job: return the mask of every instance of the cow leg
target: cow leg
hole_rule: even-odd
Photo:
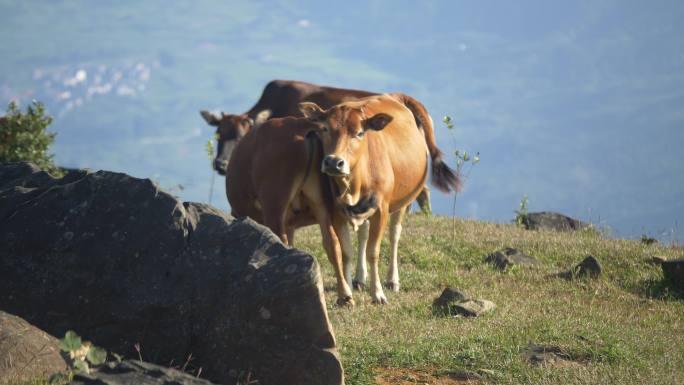
[[[366,251],[369,235],[369,222],[367,219],[360,227],[357,232],[358,244],[358,254],[356,275],[353,281],[353,285],[355,289],[361,290],[365,289],[367,273]]]
[[[425,185],[423,189],[418,196],[416,200],[423,214],[431,214],[430,191],[427,185]]]
[[[294,226],[292,226],[287,229],[287,237],[288,245],[292,247],[294,243],[294,234],[295,230]]]
[[[338,236],[341,244],[344,267],[344,273],[345,281],[348,283],[352,282],[353,256],[353,248],[350,234],[348,225],[342,220],[335,220],[335,229]]]
[[[282,219],[276,217],[272,217],[268,215],[264,215],[264,225],[268,227],[275,235],[279,237],[282,243],[289,246],[287,232],[286,234],[284,222]]]
[[[323,245],[329,260],[333,267],[337,282],[337,287],[338,295],[337,304],[342,306],[346,305],[353,306],[354,302],[352,296],[352,292],[344,276],[343,269],[342,252],[340,242],[330,217],[325,208],[319,207],[313,210],[318,221],[321,231]]]
[[[289,245],[287,231],[288,229],[285,224],[286,214],[286,209],[289,203],[284,199],[272,199],[268,200],[264,200],[262,206],[264,225],[268,227],[277,236],[278,236],[285,245]]]
[[[367,249],[367,254],[370,266],[370,288],[373,303],[382,304],[387,304],[388,302],[384,294],[380,280],[378,267],[379,263],[381,241],[388,219],[388,206],[386,205],[380,209],[370,218],[369,239]]]
[[[408,206],[400,209],[390,215],[389,226],[389,233],[391,249],[391,253],[389,269],[387,275],[386,288],[397,293],[400,289],[398,263],[398,245],[402,228],[402,221],[405,211]]]

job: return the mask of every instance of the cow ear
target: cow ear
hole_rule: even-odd
[[[266,109],[259,112],[256,116],[254,120],[254,126],[259,126],[268,120],[272,114],[272,112],[270,109]]]
[[[302,114],[308,119],[312,121],[319,121],[322,116],[324,111],[316,104],[312,102],[301,102],[298,106]]]
[[[390,123],[393,119],[393,117],[387,114],[383,113],[379,113],[369,118],[364,120],[362,124],[363,124],[364,129],[368,130],[372,130],[379,131],[385,128],[386,125]]]
[[[221,118],[216,114],[205,110],[201,110],[200,113],[201,115],[208,124],[214,126],[218,126],[220,122]]]

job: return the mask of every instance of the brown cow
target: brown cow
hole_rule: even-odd
[[[226,181],[228,198],[235,216],[249,216],[271,228],[286,244],[290,239],[288,235],[295,228],[319,222],[322,232],[324,248],[334,268],[338,285],[338,304],[353,303],[351,290],[348,283],[351,279],[351,245],[346,221],[357,224],[373,214],[379,208],[384,213],[387,200],[383,185],[377,186],[382,195],[374,195],[371,190],[365,190],[365,196],[353,196],[348,199],[345,194],[336,194],[344,204],[335,204],[331,191],[341,185],[328,182],[328,177],[319,172],[322,160],[320,144],[310,135],[329,126],[338,129],[348,122],[344,120],[329,122],[324,118],[336,119],[336,107],[324,114],[314,103],[312,109],[305,109],[309,115],[309,119],[288,118],[271,120],[246,135],[236,148],[231,158]],[[404,162],[410,170],[421,169],[421,177],[416,181],[413,174],[399,175],[392,168],[379,170],[406,181],[397,185],[416,183],[413,192],[404,197],[403,207],[394,208],[399,214],[393,214],[394,230],[392,234],[394,275],[396,275],[396,246],[403,210],[421,190],[427,178],[427,147],[433,156],[433,170],[441,170],[432,176],[438,186],[445,186],[445,177],[455,177],[441,161],[439,152],[434,145],[432,125],[422,124],[430,121],[421,104],[403,95],[396,95],[397,99],[387,96],[376,97],[389,103],[389,111],[397,116],[392,126],[403,126],[404,131],[413,129],[413,135],[405,135],[401,142],[408,145],[406,159],[410,162],[418,153],[418,161],[413,165]],[[373,292],[374,301],[385,304],[386,300],[381,288],[379,293]],[[380,235],[371,233],[371,246],[375,247]],[[371,267],[371,272],[377,277],[377,259]],[[375,166],[395,166],[386,162]],[[321,112],[314,118],[310,111]],[[414,109],[421,114],[415,116],[411,113]],[[400,101],[405,102],[411,109],[404,107]],[[376,99],[371,99],[360,104],[369,103]],[[417,123],[421,123],[422,131],[417,127]],[[344,266],[341,254],[344,249]],[[398,289],[398,275],[395,283]],[[343,109],[350,108],[343,104]]]
[[[318,223],[320,227],[325,250],[336,274],[339,304],[353,304],[351,290],[344,277],[340,244],[334,229],[331,215],[334,211],[329,181],[320,171],[321,149],[320,142],[311,134],[319,127],[304,118],[272,118],[258,128],[247,133],[234,149],[226,175],[227,196],[231,206],[233,216],[238,217],[248,216],[270,228],[286,244],[290,243],[292,231],[296,228]]]
[[[299,117],[303,116],[298,107],[299,102],[313,102],[324,108],[329,108],[339,103],[377,94],[365,91],[322,86],[299,81],[273,80],[265,87],[259,100],[250,110],[243,114],[238,115],[221,113],[220,115],[209,112],[205,110],[200,111],[201,115],[209,125],[216,127],[217,141],[217,153],[212,165],[219,174],[224,175],[228,166],[231,154],[238,141],[243,137],[254,127],[259,125],[270,118],[277,118],[290,116]],[[419,197],[417,201],[422,211],[430,212],[429,190],[426,186],[424,191]]]
[[[349,240],[344,223],[337,222],[341,216],[354,223],[368,218],[370,223],[368,244],[366,253],[370,263],[370,287],[373,303],[387,303],[379,278],[378,265],[381,239],[389,218],[392,247],[392,258],[388,280],[398,285],[396,250],[403,214],[406,208],[418,195],[427,180],[427,156],[432,157],[432,182],[443,192],[459,189],[459,178],[442,160],[442,153],[436,145],[430,117],[422,105],[410,97],[400,94],[386,94],[343,103],[335,106],[325,111],[314,103],[304,102],[299,105],[308,120],[320,127],[316,132],[322,142],[324,156],[321,163],[321,170],[331,178],[333,195],[337,213],[343,214],[334,216],[334,226],[343,244]],[[351,261],[345,259],[345,276],[348,281],[351,274]],[[422,123],[422,130],[417,129],[416,122]]]

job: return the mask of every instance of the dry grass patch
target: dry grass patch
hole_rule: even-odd
[[[475,384],[479,383],[479,375],[472,373],[464,373],[436,374],[429,371],[422,371],[405,368],[378,368],[375,370],[376,374],[374,378],[376,385],[414,385],[418,384],[425,385],[454,385]]]

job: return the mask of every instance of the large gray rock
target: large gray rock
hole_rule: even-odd
[[[684,259],[679,259],[677,260],[667,260],[662,262],[662,268],[665,279],[669,281],[674,286],[684,287]]]
[[[0,311],[0,384],[9,383],[23,383],[40,378],[44,379],[54,373],[67,371],[69,367],[58,346],[58,340],[32,325],[19,317]]]
[[[547,229],[561,231],[574,231],[583,229],[588,227],[589,224],[562,214],[553,212],[539,212],[535,213],[526,214],[523,220],[523,225],[528,229],[532,230],[543,229]]]
[[[231,384],[247,372],[261,384],[339,384],[343,382],[342,370],[326,311],[319,268],[313,257],[300,251],[284,247],[270,231],[250,220],[236,220],[208,205],[183,202],[160,190],[151,181],[113,172],[70,171],[63,179],[55,179],[29,164],[0,164],[0,309],[16,314],[51,334],[61,336],[70,328],[95,344],[128,357],[138,357],[132,347],[139,342],[144,360],[165,365],[172,361],[183,362],[192,353],[195,367],[202,367],[204,375],[212,381]]]

